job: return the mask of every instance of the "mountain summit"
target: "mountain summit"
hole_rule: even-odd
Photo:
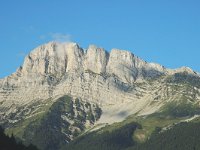
[[[59,78],[65,74],[65,73],[69,73],[73,72],[80,73],[89,70],[92,72],[99,74],[114,74],[119,77],[125,82],[131,82],[129,83],[135,82],[139,78],[143,78],[148,75],[153,77],[154,76],[165,73],[166,69],[162,66],[157,64],[152,63],[148,63],[133,55],[131,52],[123,50],[113,49],[111,50],[110,54],[103,49],[104,48],[99,48],[91,44],[85,52],[77,43],[62,43],[50,42],[50,43],[40,46],[31,52],[25,59],[25,61],[22,67],[21,74],[26,75],[32,74],[45,75],[52,74]],[[150,74],[144,74],[145,71]]]
[[[172,69],[168,69],[158,64],[152,63],[148,63],[128,51],[116,49],[112,49],[110,53],[101,48],[91,45],[85,50],[75,43],[64,43],[50,42],[40,46],[33,50],[25,58],[24,63],[17,71],[17,72],[5,78],[0,80],[0,87],[1,107],[8,110],[3,118],[4,118],[11,113],[17,111],[17,106],[26,105],[36,101],[40,102],[52,98],[61,96],[66,94],[74,97],[78,97],[84,100],[97,103],[101,105],[105,105],[109,104],[114,105],[122,103],[126,105],[126,102],[130,102],[134,103],[140,101],[138,105],[135,105],[135,111],[139,109],[144,109],[147,104],[142,102],[145,100],[138,100],[146,96],[147,96],[146,101],[151,99],[152,93],[150,96],[146,95],[148,92],[143,93],[141,87],[137,86],[140,83],[147,84],[144,86],[149,86],[146,81],[153,79],[157,79],[160,77],[165,77],[179,73],[187,73],[199,77],[196,73],[189,68],[185,67],[173,70]],[[142,92],[143,96],[137,96],[137,95]]]
[[[26,58],[23,65],[13,74],[0,80],[0,123],[10,131],[23,140],[29,143],[39,143],[31,140],[38,138],[40,134],[39,130],[43,129],[47,130],[46,126],[48,123],[48,129],[58,136],[64,144],[65,141],[69,142],[81,133],[99,124],[111,123],[122,121],[130,115],[143,116],[147,116],[151,114],[161,112],[170,104],[175,104],[174,106],[181,104],[188,104],[194,106],[198,105],[200,98],[200,75],[189,68],[185,67],[173,70],[165,68],[161,65],[144,61],[130,52],[125,50],[113,49],[109,53],[102,48],[92,45],[86,50],[82,48],[76,43],[63,43],[51,42],[35,48]],[[49,149],[42,145],[37,145],[43,149]],[[34,132],[29,129],[35,128]],[[59,132],[55,133],[54,128]]]

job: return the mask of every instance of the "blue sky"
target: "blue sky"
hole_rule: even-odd
[[[113,48],[125,49],[131,51],[136,55],[149,62],[156,62],[170,68],[175,68],[183,66],[188,66],[200,73],[200,1],[198,0],[114,0],[1,0],[0,7],[0,78],[8,75],[15,71],[23,62],[25,56],[34,48],[41,44],[54,40],[68,40],[79,43],[81,47],[87,48],[90,43],[104,48],[109,51]]]

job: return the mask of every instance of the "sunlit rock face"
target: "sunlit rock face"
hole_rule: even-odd
[[[162,100],[166,99],[166,94],[162,94],[167,90],[164,83],[156,80],[151,86],[148,82],[150,80],[157,79],[161,76],[165,78],[174,74],[184,72],[196,76],[200,76],[188,68],[184,67],[180,69],[174,70],[167,69],[159,64],[152,63],[148,63],[133,54],[129,51],[116,49],[112,49],[110,53],[104,49],[93,45],[86,49],[81,48],[77,43],[63,43],[51,42],[38,47],[32,51],[25,58],[23,65],[13,74],[0,80],[0,107],[1,121],[19,121],[15,118],[11,118],[10,114],[18,112],[20,107],[25,107],[34,103],[40,103],[66,94],[75,98],[77,97],[83,100],[99,104],[104,109],[111,108],[113,115],[119,111],[125,111],[129,112],[125,116],[141,111],[145,114],[152,113],[159,109],[161,105],[161,103],[151,107],[149,105],[159,94],[161,95],[158,99],[158,103]],[[170,99],[176,98],[176,96]]]

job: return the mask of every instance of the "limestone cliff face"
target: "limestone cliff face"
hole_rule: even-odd
[[[81,69],[82,67],[83,51],[77,44],[73,43],[62,44],[56,43],[51,42],[51,43],[46,44],[39,47],[32,51],[25,59],[23,67],[22,72],[25,75],[35,74],[44,75],[51,74],[57,76],[55,77],[60,77],[65,73],[69,71],[77,71]]]
[[[111,74],[113,74],[122,79],[122,81],[126,82],[130,82],[131,83],[136,80],[137,74],[138,76],[138,71],[136,67],[136,66],[139,65],[138,62],[139,64],[138,60],[136,60],[133,54],[127,51],[120,50],[116,49],[112,49],[110,55],[109,60],[107,68],[107,72]],[[139,62],[143,63],[142,61]]]
[[[15,76],[25,77],[26,76],[46,76],[51,75],[57,78],[60,78],[67,73],[71,73],[80,74],[86,71],[90,71],[99,74],[103,73],[117,76],[121,80],[126,83],[131,83],[135,82],[138,78],[142,78],[146,77],[145,70],[146,72],[155,71],[161,73],[165,73],[166,69],[159,65],[152,63],[148,63],[133,55],[131,52],[123,50],[113,49],[110,54],[103,49],[104,48],[99,48],[93,45],[89,46],[89,48],[84,52],[82,48],[81,48],[75,43],[61,43],[51,42],[38,47],[31,52],[25,59],[24,64],[18,70],[15,74]],[[152,76],[154,74],[151,72]]]
[[[102,48],[91,45],[87,50],[83,50],[77,43],[61,43],[51,42],[35,48],[26,58],[23,65],[13,74],[5,78],[0,80],[0,120],[4,120],[9,117],[11,113],[17,113],[19,107],[26,106],[33,103],[42,102],[50,98],[53,98],[67,94],[75,98],[79,97],[83,100],[100,104],[102,107],[105,106],[129,104],[136,106],[130,109],[136,112],[143,108],[151,101],[153,101],[154,97],[148,95],[154,95],[153,90],[157,90],[160,83],[155,83],[159,85],[151,86],[153,85],[146,84],[146,79],[152,79],[164,75],[171,75],[175,73],[185,71],[189,73],[196,74],[186,67],[178,70],[169,70],[158,64],[152,63],[147,63],[130,52],[129,51],[114,49],[109,53]],[[145,87],[138,86],[139,83],[143,83]]]
[[[30,76],[34,74],[37,75],[53,75],[58,78],[60,78],[66,73],[72,73],[80,74],[85,72],[83,71],[90,71],[98,74],[102,73],[106,73],[111,75],[115,75],[124,82],[131,83],[135,81],[139,78],[145,78],[144,71],[148,71],[153,70],[161,73],[165,73],[165,68],[157,64],[152,63],[148,63],[144,61],[136,56],[134,56],[131,52],[123,50],[113,49],[110,54],[103,49],[104,48],[99,48],[93,45],[89,46],[89,48],[84,52],[82,48],[81,48],[75,43],[61,43],[51,42],[38,47],[33,50],[25,59],[24,63],[22,68],[17,72],[22,74],[22,76]]]
[[[155,77],[166,73],[166,69],[162,66],[158,64],[152,63],[148,63],[139,58],[131,53],[131,52],[123,50],[113,49],[110,54],[109,61],[107,67],[107,72],[115,75],[119,77],[123,82],[128,83],[133,83],[137,80],[139,79],[143,79],[147,77]]]
[[[106,71],[106,66],[108,61],[109,55],[103,48],[99,48],[93,45],[91,45],[86,52],[84,62],[84,70],[89,70],[93,72],[98,74],[103,73],[107,72]]]

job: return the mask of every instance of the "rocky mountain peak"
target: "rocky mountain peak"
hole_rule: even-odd
[[[86,71],[90,71],[98,74],[105,73],[111,75],[113,74],[118,77],[122,81],[126,83],[132,83],[137,80],[142,79],[148,77],[152,77],[164,74],[173,74],[179,72],[187,72],[193,74],[197,74],[193,70],[187,67],[183,67],[175,70],[167,69],[163,66],[155,63],[148,63],[133,54],[129,51],[116,49],[112,49],[110,53],[109,53],[103,48],[98,47],[94,45],[90,45],[85,51],[76,43],[66,43],[50,42],[40,46],[31,51],[28,56],[25,57],[24,64],[19,68],[15,74],[17,76],[36,76],[40,75],[44,76],[48,75],[52,75],[58,78],[62,77],[65,73],[72,73],[72,72],[80,74]]]
[[[52,74],[58,76],[58,77],[70,70],[78,69],[79,65],[82,60],[81,59],[83,55],[83,50],[75,43],[61,43],[52,42],[48,43],[38,47],[31,52],[30,53],[25,59],[24,63],[22,67],[22,71],[24,75],[33,74],[39,74],[43,75],[48,74]]]
[[[190,103],[199,104],[200,98],[200,79],[199,74],[197,74],[189,68],[185,67],[173,70],[168,69],[161,65],[154,63],[149,63],[141,59],[130,52],[125,50],[113,49],[109,53],[104,49],[94,45],[91,45],[85,50],[75,43],[63,43],[51,42],[38,47],[31,52],[26,57],[23,65],[18,68],[17,72],[5,78],[0,80],[0,123],[12,128],[14,124],[21,127],[21,122],[25,123],[26,128],[23,127],[21,132],[23,136],[24,130],[28,129],[28,135],[35,134],[30,125],[34,125],[34,118],[39,118],[47,113],[49,118],[49,122],[43,122],[44,125],[49,124],[55,129],[55,124],[60,129],[69,129],[60,131],[59,134],[68,136],[68,141],[73,139],[78,133],[95,124],[110,123],[121,121],[132,114],[140,116],[148,115],[161,110],[166,103],[187,101]],[[193,75],[177,74],[175,73],[186,72]],[[30,119],[29,125],[26,121]],[[70,98],[66,98],[67,94]]]
[[[196,75],[199,76],[199,73],[196,72],[191,69],[191,68],[183,66],[183,67],[176,69],[169,69],[167,70],[168,74],[172,75],[176,73],[187,73],[192,75]]]
[[[98,47],[94,45],[90,45],[86,52],[84,62],[84,68],[85,70],[89,70],[95,73],[101,74],[99,73],[105,73],[106,71],[106,67],[108,60],[109,55],[108,54],[103,48],[98,48]]]
[[[178,69],[175,70],[178,72],[186,72],[190,74],[196,74],[196,72],[191,69],[191,68],[183,66],[184,67],[182,67]]]
[[[184,67],[174,70],[167,69],[163,66],[155,63],[149,63],[141,59],[130,52],[125,50],[113,49],[109,53],[104,49],[91,44],[85,51],[77,43],[63,43],[51,42],[38,47],[32,51],[26,57],[23,65],[16,72],[5,78],[0,80],[0,122],[8,124],[19,122],[33,116],[36,116],[47,108],[47,104],[51,105],[61,96],[68,95],[72,98],[73,108],[81,105],[82,110],[90,111],[87,115],[78,111],[73,115],[80,119],[80,114],[84,118],[88,117],[93,120],[93,124],[96,121],[93,115],[96,108],[92,109],[97,103],[102,109],[103,114],[99,121],[101,123],[109,123],[117,121],[121,121],[130,115],[134,114],[147,115],[158,111],[162,105],[169,101],[176,101],[182,97],[184,93],[189,93],[188,101],[195,99],[198,103],[200,100],[199,87],[200,79],[199,75],[194,73],[190,68]],[[186,72],[197,76],[175,76],[174,73]],[[74,120],[70,120],[69,116],[61,116],[72,125]],[[75,106],[76,98],[81,99],[82,104]],[[191,85],[183,87],[186,79],[187,77],[187,83]],[[178,81],[183,85],[177,86],[178,82],[173,81]],[[195,95],[189,95],[195,90]],[[74,131],[74,126],[69,130]],[[87,120],[84,125],[87,125]]]

